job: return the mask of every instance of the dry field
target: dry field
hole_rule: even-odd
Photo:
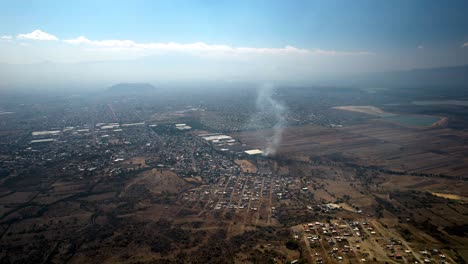
[[[367,123],[335,129],[315,126],[290,127],[285,130],[283,140],[280,146],[280,153],[290,157],[298,155],[321,156],[335,154],[343,155],[362,165],[369,166],[373,165],[392,170],[403,171],[411,173],[441,174],[453,177],[468,177],[468,147],[465,143],[468,139],[468,133],[445,128],[429,128],[421,129],[404,127],[389,123],[376,121],[369,121]],[[268,130],[236,133],[231,135],[253,148],[264,148],[266,139],[272,132]]]
[[[433,195],[444,198],[452,200],[460,200],[465,199],[466,201],[466,198],[458,195],[452,194],[442,193],[432,192]]]
[[[141,173],[130,182],[128,184],[125,188],[125,193],[134,186],[142,185],[144,186],[153,193],[158,194],[165,192],[172,193],[177,193],[181,191],[190,187],[191,185],[180,177],[175,173],[169,170],[161,169],[153,169]]]
[[[136,158],[132,158],[124,161],[120,164],[126,164],[131,165],[138,166],[142,168],[148,167],[148,166],[145,162],[145,158],[143,157],[134,157]]]
[[[30,200],[37,192],[14,192],[14,193],[1,197],[0,198],[0,204],[19,204],[24,203]]]
[[[454,179],[449,179],[439,178],[435,179],[428,177],[403,175],[399,176],[391,175],[384,174],[382,177],[383,181],[380,186],[387,190],[417,190],[430,192],[434,195],[450,199],[457,197],[456,201],[457,200],[462,200],[467,199],[468,195],[468,191],[466,182]]]
[[[235,162],[240,168],[242,172],[249,173],[256,173],[257,171],[257,170],[256,166],[251,163],[250,161],[246,160],[235,160]]]

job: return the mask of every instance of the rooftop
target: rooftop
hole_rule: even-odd
[[[263,151],[259,149],[254,149],[245,151],[244,152],[250,155],[254,155],[263,154]]]

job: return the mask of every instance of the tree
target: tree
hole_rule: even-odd
[[[295,240],[291,240],[293,239],[289,240],[286,243],[286,247],[291,250],[298,250],[299,248],[299,243]]]

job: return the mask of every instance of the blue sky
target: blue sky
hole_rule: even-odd
[[[171,70],[162,78],[171,79],[170,75],[182,75],[189,79],[194,76],[190,71],[198,71],[201,66],[213,71],[196,74],[207,79],[225,78],[252,78],[245,75],[244,68],[258,69],[263,79],[271,78],[282,72],[278,78],[286,81],[294,78],[305,79],[320,75],[349,74],[360,72],[393,70],[466,64],[468,59],[468,1],[455,0],[445,1],[434,0],[418,1],[399,0],[337,1],[332,0],[314,1],[210,1],[0,1],[0,64],[31,64],[45,62],[74,64],[78,63],[124,61],[132,62],[139,61],[138,70],[151,72],[142,66],[159,68],[162,60]],[[111,71],[113,66],[109,63],[100,70]],[[20,77],[21,71],[10,67]],[[138,78],[148,78],[138,74]],[[239,65],[237,70],[233,65]]]

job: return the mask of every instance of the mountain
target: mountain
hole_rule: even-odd
[[[123,94],[135,94],[153,92],[156,90],[154,86],[150,84],[146,83],[120,83],[112,86],[107,89],[108,92]]]
[[[460,66],[446,67],[431,68],[417,69],[405,71],[399,71],[367,74],[348,80],[354,85],[361,85],[394,88],[432,87],[468,87],[468,65],[464,65]]]

